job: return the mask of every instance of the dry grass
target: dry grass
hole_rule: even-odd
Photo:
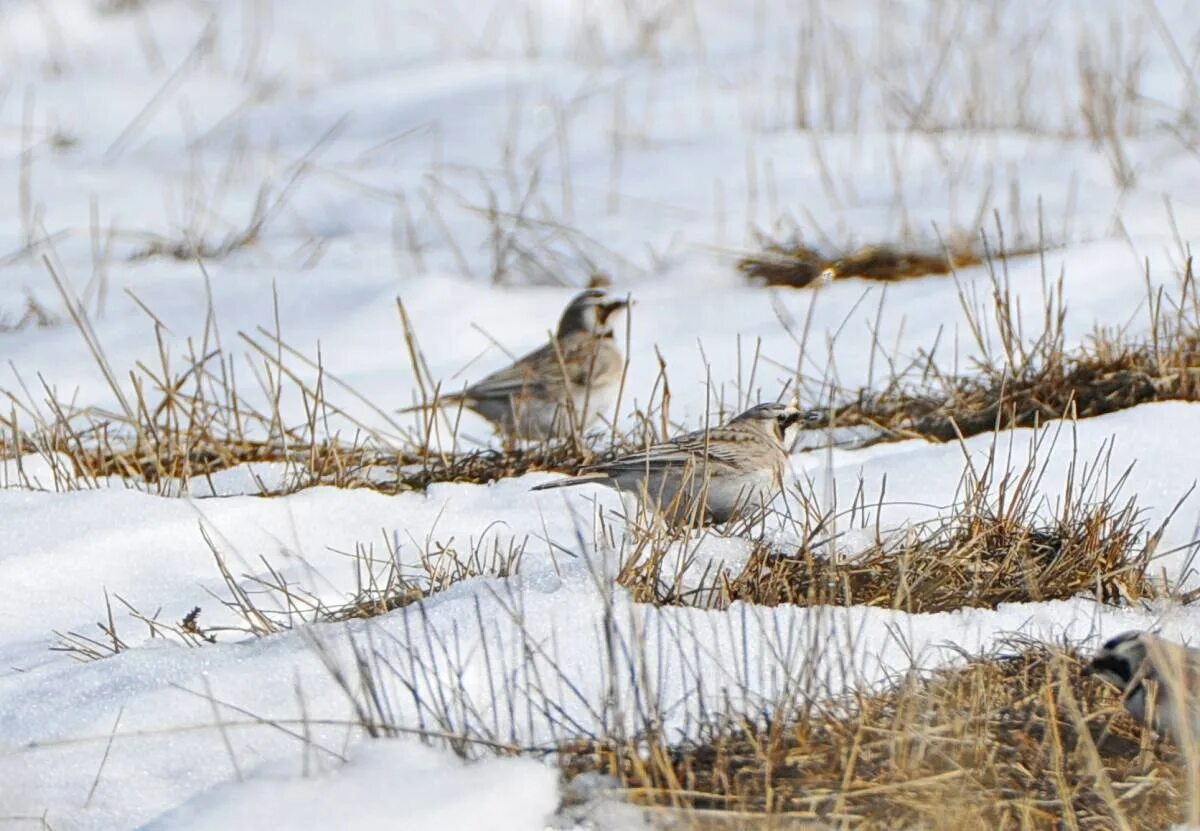
[[[356,595],[341,605],[326,609],[322,618],[329,621],[372,618],[425,599],[467,579],[483,576],[501,578],[512,576],[518,572],[527,541],[502,545],[495,539],[489,543],[481,542],[462,552],[452,544],[429,543],[414,567],[401,568],[396,550],[390,550],[382,574],[361,547],[357,553],[360,575],[369,575],[368,580],[360,579]]]
[[[901,248],[890,245],[869,246],[857,249],[843,256],[829,254],[795,241],[782,242],[763,239],[760,252],[742,257],[737,263],[738,270],[753,280],[771,286],[802,288],[836,279],[860,278],[888,282],[933,275],[947,275],[954,269],[981,264],[982,260],[978,255],[967,252],[949,255]]]
[[[489,482],[534,471],[573,473],[605,452],[641,447],[669,429],[654,430],[648,418],[631,435],[582,435],[572,441],[493,450],[437,451],[430,436],[405,438],[400,446],[363,431],[349,442],[321,435],[320,421],[332,414],[344,415],[346,410],[323,399],[313,400],[310,420],[288,428],[269,412],[256,412],[231,391],[223,401],[211,397],[212,388],[168,382],[169,394],[152,397],[147,383],[132,406],[133,421],[120,414],[73,411],[66,402],[52,402],[52,412],[44,417],[0,416],[0,429],[11,452],[40,453],[56,467],[68,462],[61,481],[78,480],[84,484],[112,475],[153,484],[210,475],[245,463],[279,463],[295,472],[283,493],[317,484],[370,488],[389,493],[423,489],[436,482]],[[828,426],[866,426],[879,431],[869,442],[918,438],[946,442],[999,429],[1037,426],[1062,418],[1088,418],[1155,401],[1200,401],[1200,334],[1181,336],[1167,346],[1101,344],[1013,377],[990,373],[938,378],[938,387],[916,390],[899,385],[853,393],[830,410]]]
[[[923,678],[914,674],[881,693],[858,693],[840,704],[743,720],[722,720],[699,741],[671,745],[652,735],[628,742],[583,743],[562,748],[561,764],[566,778],[589,770],[617,776],[625,788],[623,795],[636,803],[696,810],[718,809],[744,821],[744,827],[796,827],[787,823],[828,822],[854,828],[1167,828],[1182,818],[1180,769],[1172,753],[1148,754],[1138,726],[1118,710],[1114,694],[1097,681],[1080,677],[1078,657],[1059,648],[1033,644],[1016,654],[975,659],[960,668],[940,671]]]
[[[960,302],[968,312],[968,321],[977,355],[971,372],[950,375],[939,370],[932,353],[920,357],[905,372],[897,372],[879,389],[832,393],[829,424],[840,426],[863,425],[878,430],[878,440],[922,439],[945,442],[997,430],[1038,426],[1054,420],[1090,418],[1157,401],[1200,401],[1200,304],[1192,262],[1188,259],[1181,274],[1178,297],[1164,298],[1161,292],[1147,296],[1150,335],[1132,340],[1119,331],[1096,330],[1080,347],[1065,348],[1066,305],[1061,276],[1054,286],[1045,282],[1039,332],[1024,333],[1021,313],[1005,273],[997,273],[990,262],[990,316],[980,308],[978,299],[960,284]]]
[[[1062,418],[1090,418],[1156,401],[1200,401],[1200,331],[1179,332],[1165,342],[1128,344],[1107,340],[1099,334],[1088,347],[1074,353],[1061,353],[1056,361],[1035,366],[1014,376],[992,371],[979,375],[941,378],[940,389],[917,391],[896,386],[880,392],[862,391],[852,400],[833,409],[831,423],[841,425],[867,425],[882,429],[881,439],[922,438],[937,441],[950,441],[999,429],[1037,426]]]
[[[117,594],[112,599],[105,591],[106,619],[95,624],[99,635],[74,631],[54,632],[56,642],[50,651],[61,652],[81,662],[88,662],[108,658],[126,651],[129,647],[118,630],[112,603],[114,598],[130,617],[146,626],[150,637],[156,638],[191,647],[218,642],[216,631],[201,624],[202,608],[195,607],[178,621],[161,620],[161,610],[148,615],[138,610]]]
[[[355,568],[354,591],[340,600],[322,599],[286,578],[263,557],[258,558],[266,574],[234,574],[229,552],[206,533],[205,538],[229,593],[223,603],[242,623],[230,628],[240,636],[270,634],[309,624],[371,618],[402,608],[443,591],[460,582],[477,577],[505,578],[517,574],[528,541],[502,540],[486,534],[468,541],[427,539],[411,542],[417,556],[402,551],[399,539],[385,539],[380,549],[370,544],[357,544],[353,552],[344,552]]]
[[[205,530],[201,530],[228,593],[220,602],[233,616],[234,623],[214,627],[202,623],[202,607],[195,607],[179,621],[162,620],[161,609],[147,614],[118,595],[105,595],[106,619],[97,622],[95,632],[80,631],[54,632],[56,643],[51,649],[83,662],[105,659],[127,651],[126,633],[119,632],[114,606],[146,627],[149,637],[192,647],[213,644],[228,637],[238,641],[248,636],[264,636],[312,624],[365,619],[383,615],[430,597],[468,579],[479,577],[505,578],[517,574],[528,541],[500,541],[487,535],[467,543],[424,540],[418,557],[401,556],[399,542],[387,539],[379,552],[374,545],[360,544],[346,556],[353,562],[356,578],[354,590],[339,600],[322,599],[303,586],[289,580],[263,556],[259,558],[262,574],[235,573],[230,553]]]
[[[974,246],[959,242],[943,251],[931,250],[891,244],[868,245],[840,254],[831,254],[792,239],[776,240],[760,236],[761,251],[741,257],[736,264],[738,270],[754,281],[770,286],[802,288],[842,279],[858,278],[883,282],[891,282],[933,275],[948,275],[959,269],[980,265],[988,261],[988,252],[979,250]],[[1040,253],[1041,246],[1026,245],[1007,250],[1001,255],[1005,258],[1029,257]]]
[[[266,492],[283,493],[317,484],[371,488],[391,493],[423,489],[433,482],[487,482],[536,470],[571,473],[603,453],[641,447],[676,430],[667,417],[670,388],[664,373],[630,433],[578,434],[566,442],[463,452],[457,433],[459,414],[432,406],[440,398],[438,385],[429,373],[410,321],[401,307],[401,321],[425,412],[414,424],[405,424],[334,377],[321,363],[288,346],[277,329],[239,334],[253,356],[248,365],[258,389],[239,383],[234,357],[222,349],[214,321],[183,358],[169,354],[161,323],[149,312],[161,346],[155,361],[138,364],[127,380],[115,376],[81,309],[63,291],[68,308],[120,406],[116,411],[82,410],[45,387],[8,392],[9,412],[0,414],[0,432],[10,452],[41,453],[61,475],[57,487],[90,487],[106,475],[137,479],[169,492],[177,480],[209,475],[240,464],[271,462],[287,466],[287,485]],[[1081,348],[1065,348],[1062,287],[1048,290],[1041,316],[1043,330],[1032,337],[1025,334],[1005,276],[992,271],[990,316],[963,289],[961,296],[980,358],[971,371],[946,375],[932,353],[919,356],[901,369],[892,356],[892,376],[870,388],[843,390],[824,382],[821,397],[829,399],[827,427],[868,427],[871,442],[916,438],[944,442],[1001,429],[1038,426],[1062,418],[1089,418],[1160,400],[1200,401],[1200,309],[1190,262],[1181,278],[1179,296],[1168,309],[1162,296],[1151,298],[1151,335],[1134,341],[1116,332],[1096,332]],[[280,413],[284,399],[302,401],[305,418],[289,424]]]
[[[718,604],[722,606],[738,600],[768,605],[782,604],[884,607],[915,613],[949,611],[964,607],[994,608],[1003,603],[1041,601],[1091,595],[1101,602],[1123,603],[1154,597],[1162,592],[1147,577],[1148,549],[1137,550],[1141,537],[1132,503],[1116,509],[1106,503],[1069,520],[1032,525],[989,513],[957,513],[933,527],[877,543],[846,562],[836,561],[807,549],[783,555],[760,546],[740,573],[721,582]]]

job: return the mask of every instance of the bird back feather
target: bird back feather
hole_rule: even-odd
[[[599,484],[611,482],[611,478],[605,473],[598,472],[576,477],[570,477],[539,484],[532,487],[531,490],[536,491],[553,489],[588,484]]]

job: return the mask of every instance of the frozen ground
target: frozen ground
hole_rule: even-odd
[[[0,384],[11,410],[46,412],[46,388],[82,408],[120,405],[69,316],[48,266],[85,311],[114,378],[159,361],[156,337],[178,358],[213,319],[228,355],[248,352],[237,335],[265,328],[315,360],[379,409],[337,392],[356,421],[391,434],[385,414],[414,401],[416,387],[395,304],[401,297],[433,373],[451,389],[494,368],[543,341],[565,300],[597,269],[634,296],[624,426],[653,393],[661,355],[671,384],[673,421],[694,428],[715,399],[773,397],[796,376],[800,332],[813,304],[801,369],[804,397],[815,403],[828,385],[876,385],[888,359],[932,351],[943,370],[965,372],[997,333],[974,340],[960,295],[991,325],[991,286],[982,267],[886,287],[850,280],[805,293],[748,287],[732,265],[760,228],[841,247],[911,236],[927,244],[1000,220],[1010,243],[1046,238],[1045,275],[1063,280],[1068,349],[1101,328],[1146,333],[1153,291],[1173,292],[1185,249],[1200,233],[1200,166],[1179,115],[1198,103],[1191,61],[1200,24],[1185,4],[892,2],[467,3],[271,2],[16,0],[0,5],[0,151],[8,161],[0,205]],[[786,697],[814,638],[829,636],[826,693],[946,661],[1018,633],[1077,642],[1154,622],[1183,639],[1200,623],[1194,608],[1113,609],[1083,599],[926,615],[859,609],[754,608],[716,612],[635,605],[610,579],[624,542],[615,496],[590,489],[529,495],[544,473],[484,485],[444,484],[398,496],[321,487],[263,500],[258,487],[285,475],[272,465],[237,468],[178,488],[190,497],[157,497],[115,478],[75,491],[35,455],[0,466],[0,818],[60,828],[249,826],[254,821],[317,828],[403,816],[411,828],[542,828],[559,803],[556,770],[530,757],[471,762],[407,738],[368,742],[334,670],[358,682],[353,656],[370,644],[393,725],[481,736],[517,748],[636,723],[645,691],[627,683],[635,664],[671,730],[686,734],[713,700],[753,705]],[[828,505],[859,488],[883,501],[862,525],[895,530],[936,516],[954,502],[964,465],[995,451],[1019,469],[1037,443],[1047,511],[1064,489],[1072,466],[1101,458],[1155,525],[1187,495],[1160,545],[1162,571],[1188,589],[1200,495],[1188,495],[1200,466],[1200,405],[1167,402],[1078,423],[971,438],[962,446],[911,442],[794,455],[798,483]],[[188,648],[150,633],[126,608],[173,623],[200,605],[202,626],[237,625],[213,548],[245,588],[272,571],[328,604],[356,594],[363,549],[408,568],[437,547],[523,553],[515,577],[467,579],[422,604],[363,622],[304,626],[258,639],[220,630],[217,643]],[[62,632],[91,632],[108,616],[106,593],[126,651],[89,664],[54,649]],[[1009,282],[1031,337],[1041,323],[1045,278],[1037,257],[1011,261]],[[1087,68],[1113,91],[1113,136],[1089,137]],[[715,537],[698,542],[701,559],[736,565],[749,544]],[[457,720],[435,725],[421,703],[442,698]],[[251,361],[237,360],[242,392],[259,400]],[[148,255],[177,245],[203,246],[204,258]],[[490,441],[485,423],[467,421],[468,441]],[[303,401],[284,399],[284,418],[303,420]]]

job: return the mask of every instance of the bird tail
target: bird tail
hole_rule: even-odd
[[[561,479],[543,483],[534,486],[530,489],[536,491],[546,490],[595,483],[603,483],[609,481],[610,477],[606,474],[601,472],[598,472],[576,477],[568,477]]]
[[[394,410],[395,414],[403,415],[415,412],[425,412],[436,408],[440,409],[455,408],[460,405],[465,405],[468,401],[467,397],[461,394],[450,394],[440,396],[434,400],[411,406]]]

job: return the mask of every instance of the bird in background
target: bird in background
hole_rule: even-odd
[[[1196,696],[1200,686],[1200,651],[1162,638],[1153,633],[1135,630],[1122,633],[1106,641],[1084,668],[1084,674],[1099,677],[1122,691],[1123,706],[1134,718],[1169,736],[1181,749],[1196,748],[1200,737],[1200,707]]]
[[[818,411],[803,412],[793,404],[759,403],[717,427],[683,434],[647,448],[581,468],[580,475],[534,486],[536,491],[595,483],[636,495],[644,506],[651,508],[673,526],[721,523],[737,518],[747,518],[764,509],[782,489],[788,462],[787,447],[789,429],[801,424],[812,423],[823,417]]]
[[[577,293],[563,312],[550,342],[457,393],[439,397],[437,407],[466,407],[491,422],[508,439],[536,441],[569,437],[581,432],[612,407],[623,370],[623,355],[616,344],[613,327],[613,315],[631,304],[627,298],[616,298],[596,287]],[[428,408],[420,406],[399,411],[407,412]]]

